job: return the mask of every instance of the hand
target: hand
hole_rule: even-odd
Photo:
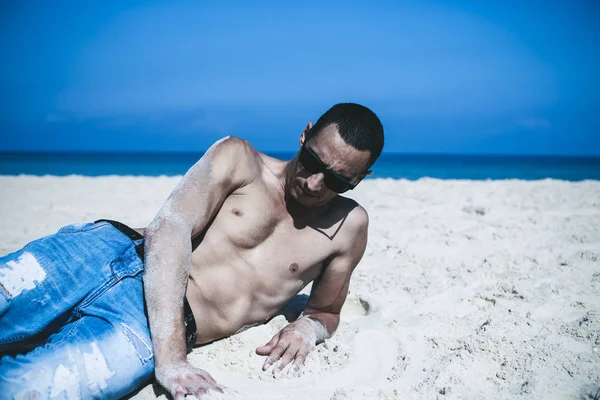
[[[317,339],[317,335],[313,324],[320,323],[304,317],[288,325],[275,335],[267,344],[256,349],[258,355],[268,356],[262,368],[265,372],[270,366],[279,361],[278,365],[273,370],[273,374],[278,375],[290,362],[294,361],[293,368],[294,372],[298,372],[303,366],[307,355],[316,345]]]
[[[156,368],[155,372],[155,376],[157,380],[164,388],[168,390],[175,400],[183,400],[186,395],[193,395],[199,398],[203,395],[208,393],[209,388],[223,394],[223,391],[209,373],[201,369],[195,368],[186,361],[180,361]]]

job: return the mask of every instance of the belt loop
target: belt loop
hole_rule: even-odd
[[[133,241],[135,246],[136,252],[143,262],[144,260],[144,237],[139,233],[126,225],[121,223],[117,221],[105,219],[95,220],[94,223],[106,222],[110,224],[115,228],[125,235],[131,240]],[[138,239],[142,241],[139,243],[135,243]]]

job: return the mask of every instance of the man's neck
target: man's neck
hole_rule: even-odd
[[[283,173],[281,177],[281,181],[285,205],[290,216],[295,220],[302,220],[306,222],[312,218],[316,217],[327,211],[330,207],[331,201],[320,206],[312,207],[306,207],[294,200],[289,194],[289,190],[288,186],[295,167],[293,160],[287,162],[283,170]]]

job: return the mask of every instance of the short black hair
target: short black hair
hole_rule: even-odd
[[[382,123],[373,111],[366,107],[355,103],[340,103],[335,105],[322,115],[311,129],[309,136],[318,135],[323,129],[334,123],[343,140],[348,144],[360,151],[370,151],[370,157],[367,169],[372,166],[380,155],[384,145],[384,135]]]

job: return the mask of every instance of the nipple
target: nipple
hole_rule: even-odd
[[[234,208],[231,210],[234,215],[239,216],[243,216],[243,212],[240,210],[236,208]]]
[[[299,267],[297,263],[292,263],[289,268],[289,270],[293,273],[297,271]]]

